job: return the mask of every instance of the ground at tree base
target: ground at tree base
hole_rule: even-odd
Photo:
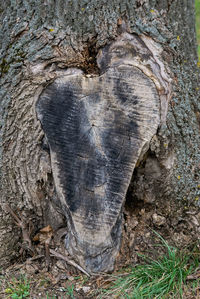
[[[27,261],[23,263],[16,263],[4,271],[0,271],[0,296],[2,299],[11,298],[18,298],[45,299],[61,299],[68,298],[85,299],[100,298],[104,290],[110,287],[112,279],[110,275],[100,275],[89,278],[81,273],[68,266],[68,270],[64,270],[65,266],[62,261],[57,261],[50,271],[46,271],[44,262],[31,262]],[[196,299],[200,298],[200,286],[198,282],[198,277],[183,286],[183,299]],[[115,295],[111,295],[103,298],[125,298]],[[120,272],[127,271],[122,269]],[[166,298],[168,297],[156,297],[159,298]],[[174,298],[172,293],[172,296],[168,298]],[[19,296],[24,293],[24,296]]]
[[[31,237],[32,247],[36,254],[31,253],[30,249],[22,245],[21,254],[20,259],[13,261],[12,265],[6,269],[0,271],[0,298],[4,299],[9,298],[13,299],[28,298],[56,299],[73,298],[79,299],[84,298],[125,298],[111,294],[107,297],[101,297],[101,294],[112,285],[113,278],[113,274],[117,277],[121,274],[131,270],[129,268],[144,262],[141,258],[141,254],[149,257],[153,260],[157,260],[159,256],[165,255],[165,248],[156,245],[161,244],[158,234],[162,236],[171,245],[182,250],[187,245],[187,250],[192,251],[195,249],[199,264],[200,256],[200,248],[194,236],[189,233],[189,223],[176,223],[176,231],[170,222],[170,218],[166,218],[166,206],[160,206],[157,209],[150,204],[139,201],[129,202],[127,197],[124,213],[124,221],[123,238],[120,253],[117,259],[114,273],[110,274],[105,274],[88,277],[84,274],[58,257],[46,254],[45,244],[52,232],[48,227],[43,228],[35,236]],[[187,281],[183,288],[183,299],[196,299],[200,298],[199,271],[199,265],[195,273],[191,280]],[[60,239],[60,244],[56,243],[53,236],[53,242],[50,243],[49,250],[54,250],[65,255],[64,236]],[[170,297],[155,297],[158,298],[174,298],[172,293]],[[192,245],[188,248],[189,242]],[[192,225],[192,217],[191,221],[190,225]],[[165,211],[165,215],[162,211]],[[185,230],[183,229],[185,224]],[[73,259],[73,257],[68,258]]]

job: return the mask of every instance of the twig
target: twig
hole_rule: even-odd
[[[42,255],[38,255],[34,257],[29,258],[28,260],[33,261],[40,259],[45,257],[45,256],[41,254]]]
[[[23,241],[28,244],[28,248],[34,255],[35,251],[34,248],[32,244],[29,232],[27,228],[27,225],[23,219],[21,215],[21,219],[17,216],[15,212],[7,205],[6,204],[6,208],[7,210],[14,219],[14,223],[19,227],[21,228],[22,232]]]
[[[58,258],[62,259],[68,263],[69,264],[73,266],[85,274],[89,277],[90,277],[89,273],[88,273],[81,267],[76,263],[73,261],[69,259],[65,256],[64,256],[61,254],[51,249],[50,248],[50,253],[54,256]]]
[[[50,260],[50,250],[49,246],[52,238],[52,236],[51,236],[45,240],[45,249],[46,261],[46,265],[49,272]]]
[[[190,280],[195,280],[200,278],[200,272],[197,272],[197,273],[187,276],[187,278],[185,279]]]

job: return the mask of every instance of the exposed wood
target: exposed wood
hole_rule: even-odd
[[[169,80],[164,67],[160,67],[151,52],[139,37],[124,33],[118,40],[101,51],[98,56],[98,62],[100,69],[101,76],[87,76],[79,70],[73,69],[66,74],[59,77],[42,92],[37,103],[37,113],[50,146],[51,163],[57,194],[68,223],[69,231],[66,237],[66,245],[68,250],[88,272],[100,272],[112,270],[116,256],[120,248],[122,216],[122,208],[135,165],[143,156],[148,149],[151,139],[156,133],[161,121],[160,111],[161,101],[160,96],[167,103],[170,93],[168,89]]]
[[[150,241],[145,232],[153,225],[151,219],[149,210],[145,209],[146,202],[152,213],[166,218],[166,224],[158,230],[180,247],[199,236],[200,222],[198,207],[200,203],[199,190],[200,159],[199,150],[199,71],[197,67],[197,56],[195,34],[194,1],[186,0],[184,4],[177,0],[143,0],[126,0],[104,1],[89,0],[83,1],[61,1],[41,0],[19,1],[1,1],[0,14],[1,27],[0,36],[0,70],[1,74],[0,131],[0,260],[0,267],[7,267],[12,259],[13,261],[19,252],[18,245],[22,237],[20,229],[14,225],[13,218],[7,210],[5,205],[9,204],[13,211],[19,210],[24,219],[32,219],[35,234],[41,227],[49,225],[55,230],[66,225],[63,209],[53,181],[49,152],[40,123],[36,117],[35,103],[44,88],[58,77],[66,76],[70,68],[80,69],[86,74],[98,74],[96,56],[99,51],[98,62],[101,69],[101,58],[110,53],[115,43],[120,45],[122,52],[127,48],[122,40],[129,33],[129,44],[137,46],[137,56],[122,60],[131,66],[137,68],[155,84],[160,103],[160,123],[156,134],[150,142],[150,149],[142,163],[137,162],[127,200],[131,204],[130,219],[125,225],[127,240],[132,244],[128,251],[132,254],[137,250],[143,250],[141,239],[148,245]],[[172,94],[173,98],[169,102],[170,81],[168,77],[172,79],[173,89]],[[135,205],[139,201],[142,205],[142,216]],[[138,49],[147,52],[147,61]],[[131,229],[132,221],[137,224],[135,228]],[[185,212],[195,212],[192,216]]]

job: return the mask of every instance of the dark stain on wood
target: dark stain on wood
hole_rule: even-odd
[[[124,56],[136,55],[136,50],[128,45],[126,49],[125,44],[123,54],[120,54],[114,66],[109,65],[113,55],[109,52],[101,62],[103,72],[101,76],[88,77],[79,72],[64,76],[57,79],[43,91],[36,105],[37,114],[49,143],[53,175],[58,196],[68,223],[69,232],[66,238],[66,245],[68,250],[88,272],[108,271],[113,269],[114,262],[120,246],[122,218],[122,209],[126,194],[136,162],[143,153],[144,148],[148,146],[149,141],[156,132],[160,119],[160,106],[158,94],[154,83],[141,70],[131,65],[123,64]],[[111,50],[117,53],[118,48]]]

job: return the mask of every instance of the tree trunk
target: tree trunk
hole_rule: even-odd
[[[200,144],[199,135],[200,127],[199,78],[193,1],[164,0],[66,1],[32,1],[10,0],[0,6],[1,34],[1,110],[0,159],[1,175],[0,266],[6,266],[17,255],[21,233],[8,212],[8,206],[28,222],[32,222],[34,229],[33,234],[46,225],[51,225],[54,230],[67,225],[66,245],[68,250],[84,268],[91,272],[112,270],[119,249],[128,248],[131,257],[136,249],[143,250],[149,241],[149,227],[155,228],[178,245],[189,244],[193,239],[197,239],[200,231],[199,195],[200,191]]]

